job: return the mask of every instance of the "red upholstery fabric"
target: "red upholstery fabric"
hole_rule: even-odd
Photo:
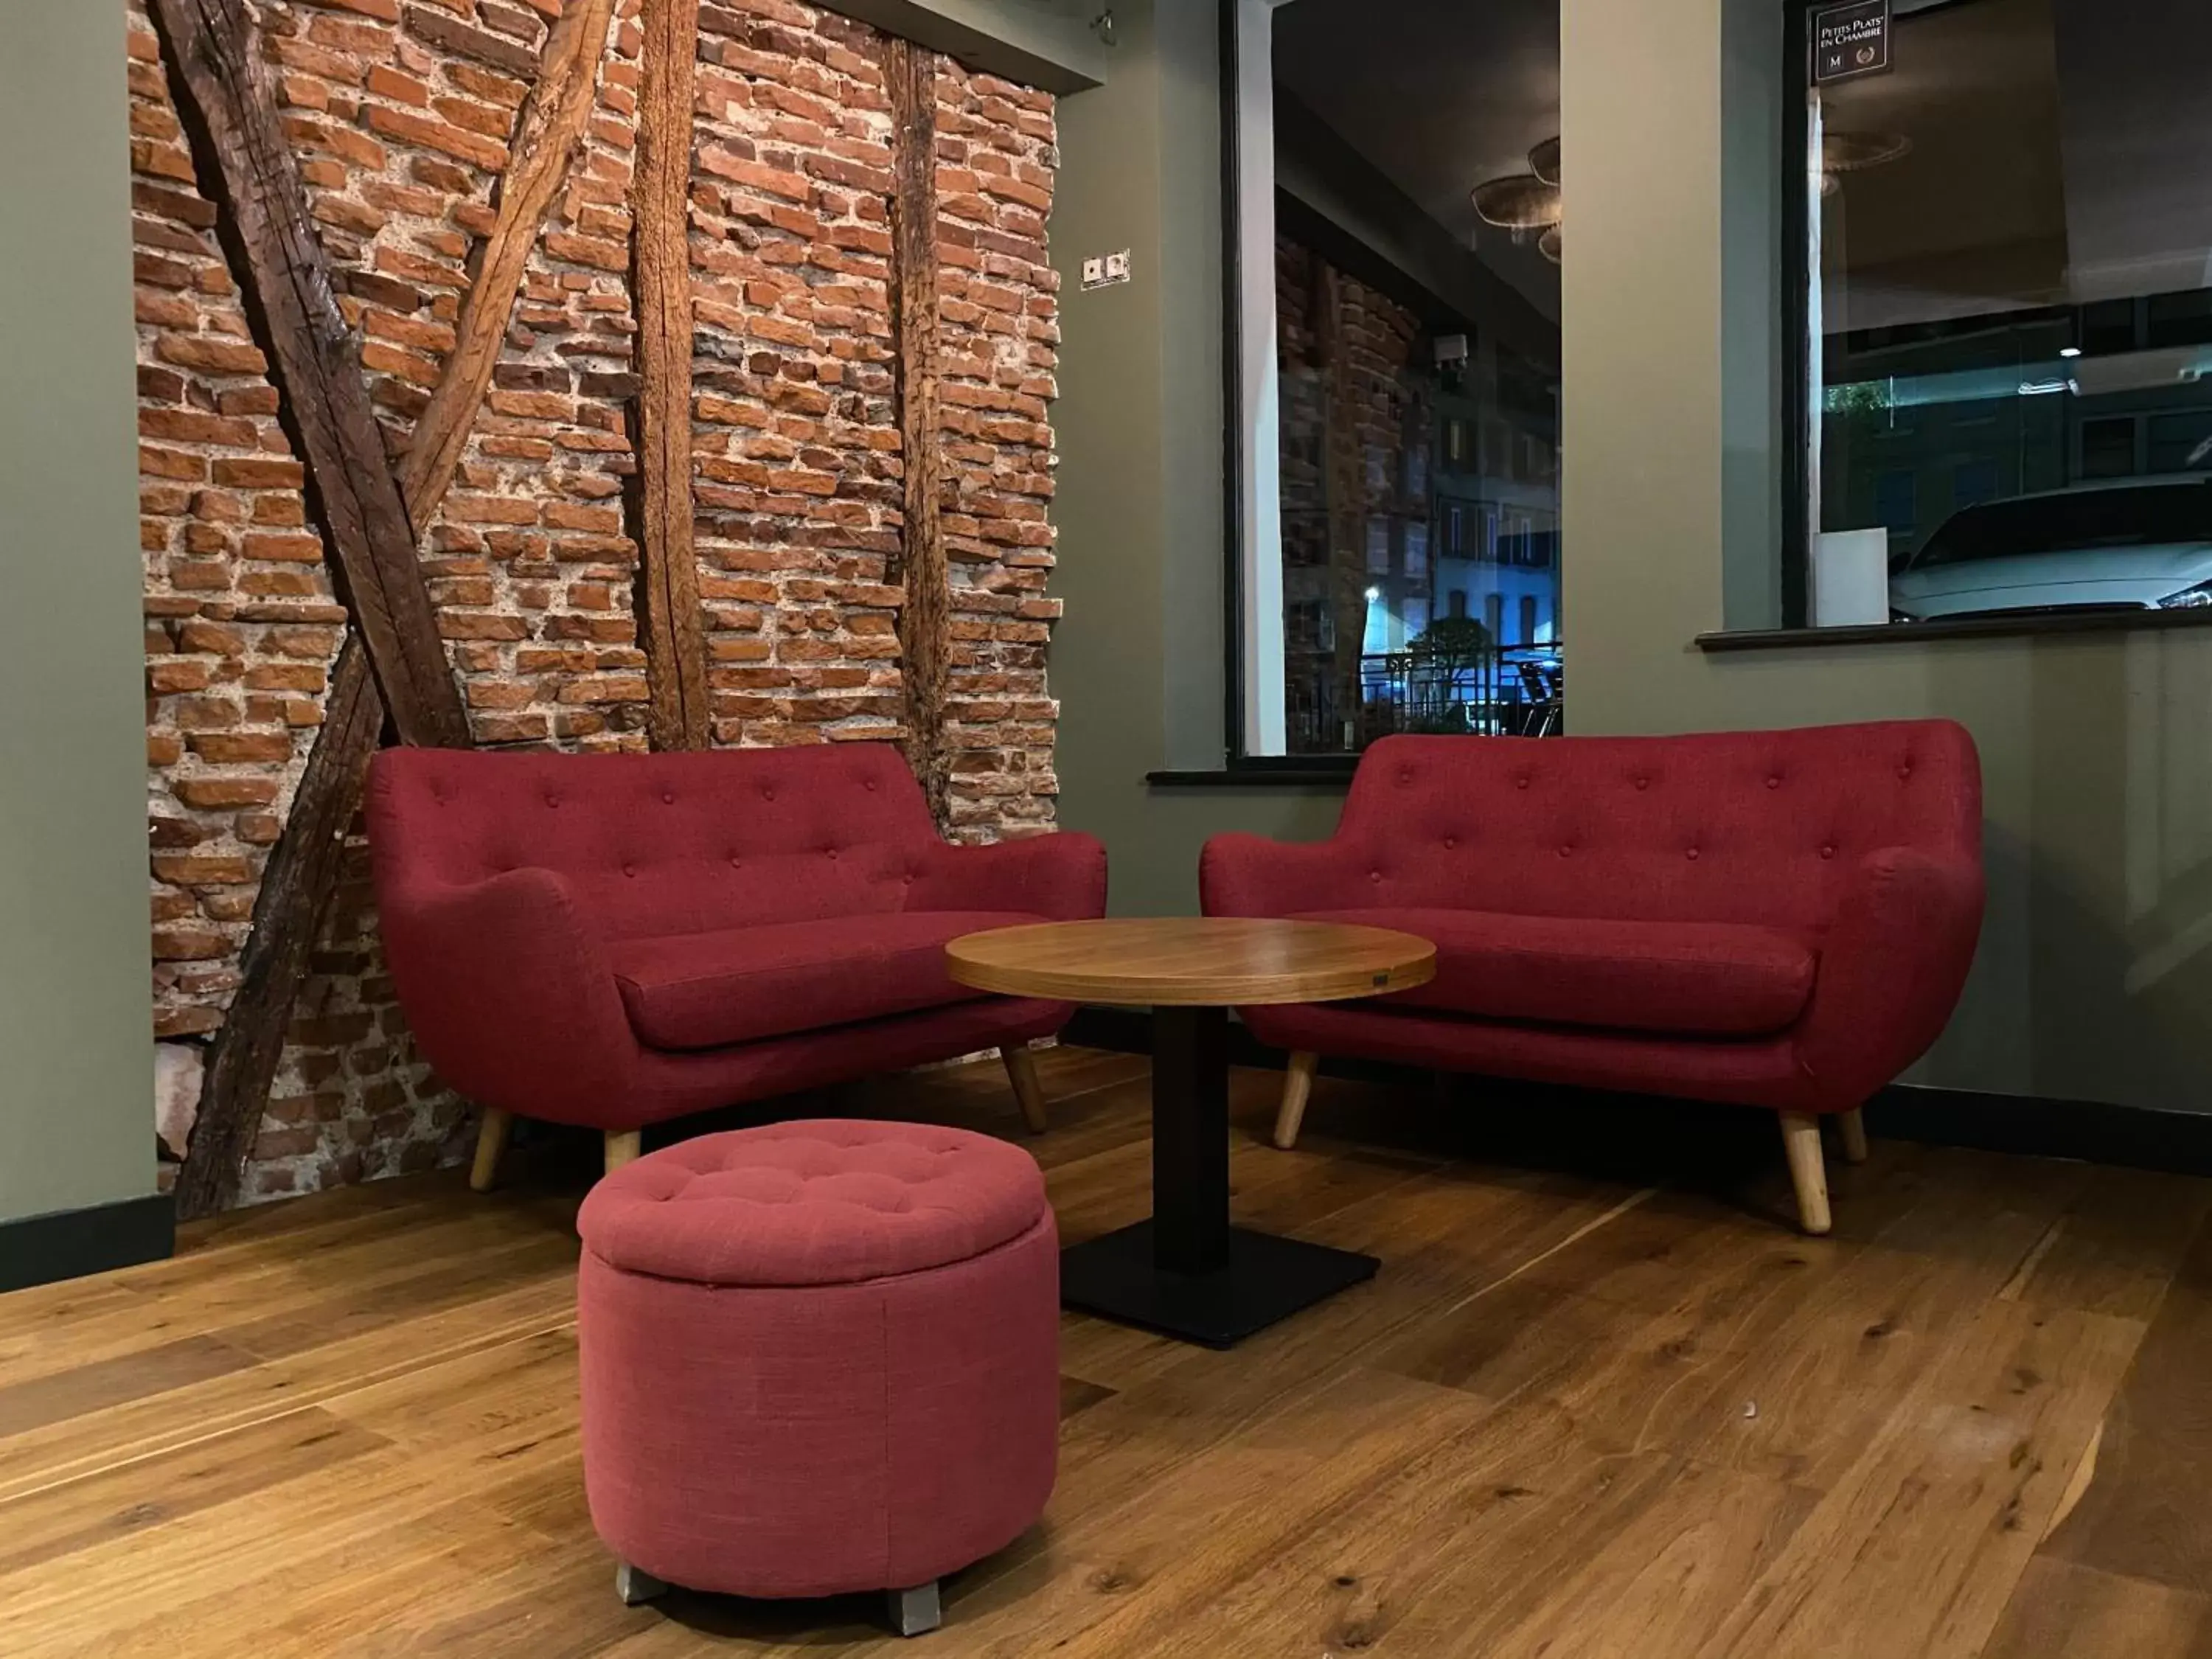
[[[383,941],[410,1029],[426,1054],[453,1086],[482,1103],[531,1116],[615,1129],[1050,1034],[1071,1012],[1063,1005],[1003,999],[922,1004],[830,1028],[815,1024],[819,1006],[770,999],[739,1010],[752,1036],[714,1048],[663,1048],[633,1022],[613,966],[617,953],[723,931],[878,918],[889,941],[925,912],[978,908],[1066,920],[1103,913],[1104,851],[1091,836],[1057,834],[987,848],[949,848],[937,838],[911,772],[889,744],[849,744],[801,749],[612,756],[392,749],[374,763],[368,805]]]
[[[615,1171],[594,1187],[580,1212],[579,1229],[592,1250],[613,1267],[714,1285],[787,1285],[837,1284],[928,1269],[982,1254],[1030,1230],[1047,1207],[1043,1179],[1034,1160],[1018,1148],[989,1137],[941,1127],[830,1120],[807,1120],[691,1139]]]
[[[1045,921],[1024,913],[948,911],[866,915],[619,941],[607,953],[630,1022],[642,1042],[665,1050],[709,1048],[972,1000],[984,994],[955,984],[946,969],[944,945],[964,933]]]
[[[1593,1001],[1571,1022],[1550,995],[1569,988],[1550,966],[1507,1003],[1493,981],[1465,1002],[1491,1017],[1449,1012],[1449,979],[1425,1011],[1406,996],[1349,1006],[1244,1010],[1250,1027],[1267,1042],[1455,1069],[1824,1112],[1854,1109],[1926,1051],[1949,1017],[1972,960],[1983,908],[1979,771],[1971,737],[1955,723],[1925,721],[1651,738],[1389,738],[1363,757],[1337,834],[1328,842],[1291,847],[1241,835],[1214,837],[1201,860],[1201,894],[1208,914],[1262,916],[1358,910],[1377,921],[1445,910],[1557,921],[1669,925],[1686,963],[1716,925],[1770,931],[1818,953],[1801,1012],[1764,1036],[1741,1020],[1732,1041],[1683,1013],[1684,991],[1651,987]]]
[[[1788,932],[1735,923],[1690,923],[1516,915],[1482,911],[1425,908],[1407,910],[1364,909],[1302,913],[1304,919],[1401,929],[1437,945],[1437,975],[1430,983],[1387,998],[1389,1005],[1435,1009],[1492,1018],[1709,1036],[1771,1034],[1793,1023],[1807,1004],[1814,981],[1816,954],[1804,938]]]
[[[651,1155],[600,1184],[579,1220],[586,1241],[578,1286],[585,1482],[595,1528],[619,1557],[668,1582],[697,1589],[769,1598],[908,1587],[955,1571],[1004,1547],[1041,1516],[1054,1480],[1058,1408],[1057,1236],[1033,1164],[1024,1182],[995,1164],[965,1193],[997,1194],[992,1220],[974,1238],[996,1234],[1023,1201],[1037,1206],[1019,1231],[963,1256],[948,1233],[925,1249],[896,1249],[883,1259],[946,1259],[920,1269],[828,1283],[754,1284],[760,1273],[789,1273],[802,1258],[842,1274],[864,1265],[832,1242],[842,1225],[878,1226],[887,1211],[814,1200],[785,1206],[790,1227],[700,1231],[693,1212],[727,1210],[735,1200],[658,1201],[640,1195],[639,1182],[715,1178],[654,1169],[720,1137]],[[814,1125],[811,1135],[847,1134],[845,1176],[872,1181],[908,1156],[946,1157],[911,1140],[878,1145],[885,1125]],[[640,1249],[675,1273],[634,1272],[607,1259]],[[988,1141],[961,1157],[1020,1159],[1018,1151]],[[656,1241],[647,1231],[657,1215],[668,1228]],[[947,1142],[983,1139],[935,1129]]]

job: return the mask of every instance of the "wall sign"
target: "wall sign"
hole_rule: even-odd
[[[1812,18],[1813,80],[1815,86],[1868,75],[1887,72],[1892,67],[1892,21],[1889,0],[1850,0],[1846,3],[1826,6],[1815,10]]]

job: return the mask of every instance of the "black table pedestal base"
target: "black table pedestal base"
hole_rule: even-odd
[[[1224,1348],[1329,1296],[1373,1277],[1380,1265],[1377,1258],[1243,1228],[1229,1229],[1228,1266],[1208,1273],[1184,1274],[1156,1266],[1154,1224],[1148,1220],[1066,1249],[1060,1256],[1062,1305],[1211,1347]]]
[[[1344,1288],[1373,1278],[1380,1265],[1376,1258],[1231,1225],[1226,1010],[1218,1006],[1156,1006],[1152,1084],[1152,1219],[1068,1248],[1060,1255],[1062,1304],[1211,1347],[1224,1348]]]

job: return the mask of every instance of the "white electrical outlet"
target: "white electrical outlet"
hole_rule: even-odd
[[[1131,282],[1131,257],[1129,249],[1123,249],[1106,255],[1084,258],[1081,266],[1081,286],[1085,290]]]

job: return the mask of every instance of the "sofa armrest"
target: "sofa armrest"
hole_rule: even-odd
[[[1236,831],[1209,837],[1202,851],[1200,872],[1201,908],[1205,915],[1217,916],[1279,916],[1315,910],[1355,908],[1374,902],[1366,889],[1368,864],[1357,844],[1340,836],[1318,842],[1283,842]]]
[[[933,844],[921,854],[904,903],[908,911],[1018,911],[1061,921],[1091,919],[1104,914],[1108,863],[1104,847],[1095,836],[1076,832],[1060,832],[981,845]]]
[[[1975,953],[1984,908],[1984,876],[1978,860],[1894,847],[1869,854],[1858,864],[1821,949],[1811,1001],[1796,1035],[1800,1060],[1820,1109],[1854,1109],[1919,1058],[1936,1042],[1954,1011]]]
[[[564,880],[544,868],[519,868],[474,884],[380,883],[380,919],[386,955],[409,1024],[426,1057],[449,1084],[477,1102],[535,1118],[610,1128],[633,1127],[623,1109],[641,1053],[602,945],[581,918]]]

